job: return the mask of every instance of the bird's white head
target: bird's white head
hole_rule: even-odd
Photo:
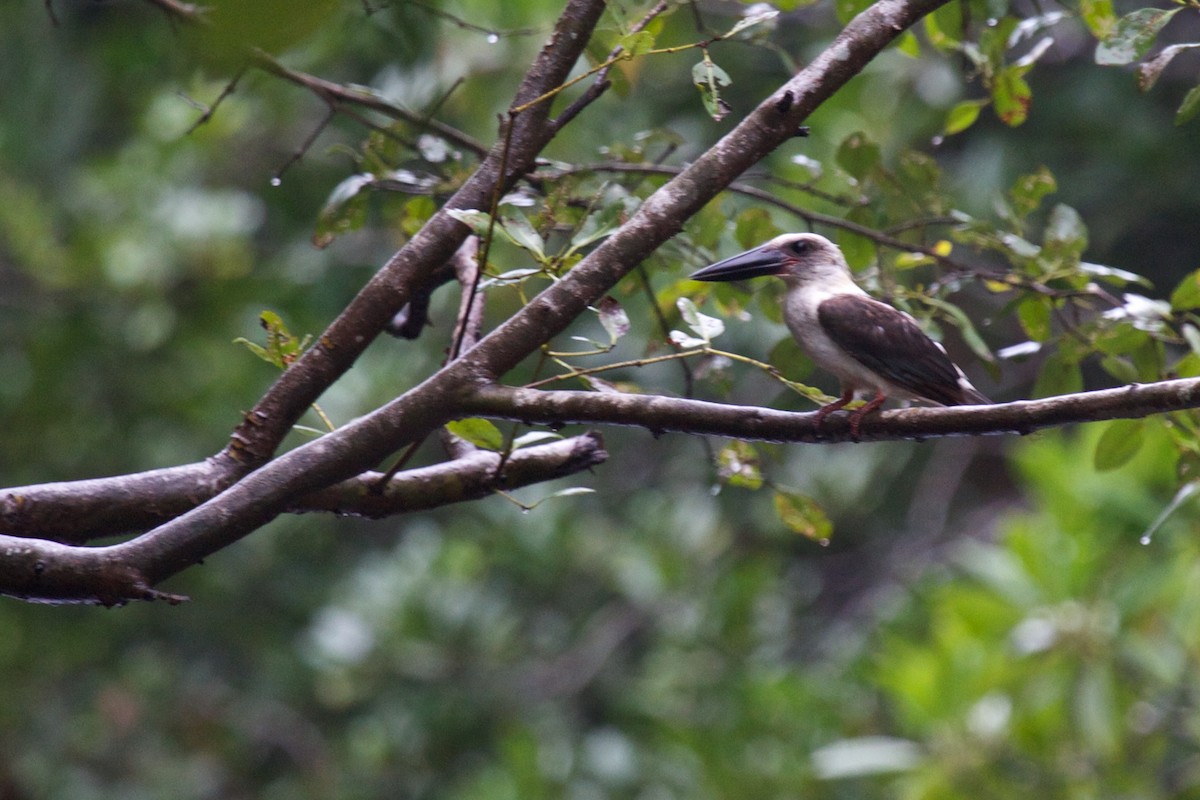
[[[769,275],[777,276],[794,286],[814,285],[825,286],[852,285],[848,265],[839,248],[823,236],[811,233],[782,234],[760,246],[697,271],[689,277],[695,281],[735,281]]]

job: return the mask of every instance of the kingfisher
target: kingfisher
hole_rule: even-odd
[[[848,406],[859,394],[869,398],[865,404],[850,412],[850,434],[857,441],[863,417],[879,408],[890,397],[942,406],[990,404],[951,360],[942,346],[928,337],[910,315],[870,296],[852,280],[848,265],[839,248],[823,236],[811,233],[782,234],[760,246],[696,271],[689,278],[700,281],[735,281],[769,275],[781,277],[787,287],[782,315],[791,333],[816,364],[839,379],[842,393],[839,399],[817,410],[817,424],[831,413]]]

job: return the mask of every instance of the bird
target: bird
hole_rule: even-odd
[[[784,320],[794,338],[818,366],[834,375],[841,383],[841,397],[817,410],[817,424],[861,395],[870,397],[864,405],[850,412],[850,433],[857,442],[863,418],[880,407],[890,397],[924,402],[939,406],[991,404],[990,400],[977,390],[939,344],[928,337],[912,316],[870,296],[853,281],[847,262],[839,248],[826,238],[814,233],[781,234],[762,245],[694,272],[689,278],[699,281],[736,281],[763,276],[779,276],[786,285],[783,309]]]

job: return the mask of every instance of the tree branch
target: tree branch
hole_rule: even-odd
[[[378,487],[379,474],[370,472],[305,496],[289,510],[295,512],[320,511],[375,518],[432,509],[459,502],[487,497],[499,490],[507,491],[568,476],[603,463],[608,457],[599,434],[589,432],[580,436],[518,450],[508,455],[477,449],[455,460],[428,467],[410,470],[396,476],[380,491]]]
[[[742,406],[660,396],[578,391],[547,391],[498,385],[481,389],[464,400],[463,411],[469,414],[546,425],[578,423],[641,426],[654,433],[675,432],[781,442],[826,443],[853,441],[847,413],[834,413],[818,424],[816,412],[794,413],[754,406]],[[986,434],[1028,434],[1041,429],[1103,420],[1141,418],[1150,415],[1200,407],[1200,377],[1121,387],[1041,399],[971,407],[917,407],[885,411],[864,417],[858,442],[870,442]]]
[[[424,510],[488,496],[497,491],[506,491],[571,475],[604,462],[608,458],[601,437],[593,432],[579,436],[519,450],[508,455],[480,450],[458,460],[412,470],[392,478],[379,492],[378,474],[370,473],[318,490],[292,503],[288,510],[294,512],[322,511],[376,518]],[[112,606],[136,599],[164,599],[174,603],[186,598],[155,591],[145,569],[129,554],[140,549],[131,545],[142,540],[105,547],[76,547],[41,538],[0,535],[0,593],[23,599],[59,603],[95,603]],[[36,494],[46,486],[11,491],[8,496]]]
[[[263,525],[310,493],[361,474],[392,452],[426,435],[489,393],[480,391],[560,332],[683,225],[684,221],[745,170],[794,134],[802,121],[912,23],[948,0],[879,0],[851,21],[829,47],[688,168],[649,197],[632,219],[562,278],[461,357],[396,400],[326,436],[292,450],[251,473],[213,499],[132,541],[100,548],[71,548],[51,542],[0,537],[0,591],[25,597],[112,603],[129,599],[163,597],[150,588]],[[441,210],[376,275],[307,353],[283,374],[237,430],[224,455],[241,463],[263,464],[297,418],[331,382],[348,369],[430,271],[447,260],[467,234],[467,228]],[[526,76],[512,106],[529,108],[508,118],[514,126],[509,151],[500,142],[449,203],[448,208],[485,208],[497,185],[509,185],[532,167],[534,157],[553,135],[548,102],[532,102],[563,82],[603,9],[602,0],[570,0],[550,41]]]
[[[82,545],[95,539],[139,533],[183,514],[226,488],[206,462],[129,475],[10,488],[0,493],[0,536],[43,539],[71,545]],[[608,458],[599,434],[590,434],[515,451],[506,459],[499,454],[471,449],[465,450],[453,460],[400,473],[380,485],[381,474],[369,472],[298,498],[287,510],[291,512],[329,511],[345,515],[379,517],[429,509],[486,496],[496,489],[510,490],[558,478],[601,464]]]

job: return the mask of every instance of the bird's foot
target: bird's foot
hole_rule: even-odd
[[[850,412],[849,418],[851,437],[854,442],[860,442],[861,425],[863,417],[879,409],[888,397],[882,393],[878,393],[873,399],[854,411]]]

